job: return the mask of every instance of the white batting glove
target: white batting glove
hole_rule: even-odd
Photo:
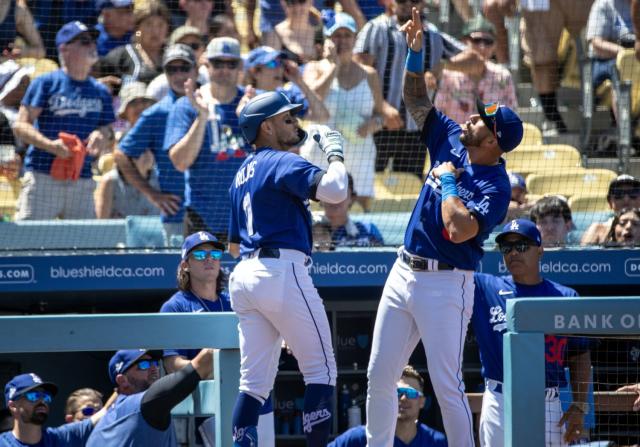
[[[340,132],[331,129],[325,125],[318,125],[312,132],[312,137],[317,143],[320,148],[326,155],[329,162],[332,157],[336,157],[343,161],[344,161],[343,138]]]

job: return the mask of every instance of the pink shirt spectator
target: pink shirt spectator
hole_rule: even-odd
[[[514,85],[510,72],[505,68],[487,60],[485,74],[477,83],[469,76],[461,72],[444,69],[441,75],[439,86],[435,101],[435,106],[446,115],[458,123],[461,124],[467,121],[470,115],[476,113],[475,100],[476,95],[485,103],[498,102],[513,109],[517,109],[517,100]]]

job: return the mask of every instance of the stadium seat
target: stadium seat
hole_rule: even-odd
[[[371,208],[371,212],[402,212],[411,211],[419,194],[422,187],[422,182],[417,176],[408,173],[392,172],[376,173],[374,188],[375,188],[375,200],[372,201]]]
[[[582,233],[587,230],[592,223],[597,222],[602,222],[606,221],[614,215],[609,211],[600,211],[596,212],[586,211],[572,211],[572,219],[574,226],[575,231]]]
[[[604,169],[586,169],[588,170],[570,171],[564,170],[555,173],[533,174],[528,177],[527,182],[528,190],[533,194],[557,194],[562,195],[568,198],[578,194],[586,194],[606,196],[610,182],[616,178],[616,173],[612,171]]]
[[[543,145],[542,133],[540,129],[535,125],[530,123],[524,122],[523,125],[524,133],[523,135],[521,147],[525,145],[531,146],[536,145]]]
[[[555,170],[566,168],[574,168],[581,167],[581,156],[578,150],[572,146],[560,144],[548,145],[531,145],[527,144],[520,146],[515,150],[506,154],[505,155],[507,169],[525,176],[538,171],[543,171],[552,168]]]
[[[616,64],[621,81],[625,81],[627,80],[632,82],[631,98],[632,104],[632,116],[635,117],[640,113],[640,82],[637,81],[640,79],[640,63],[636,60],[634,50],[632,49],[628,49],[618,53]]]
[[[164,232],[161,220],[159,216],[127,216],[125,220],[126,224],[126,246],[129,248],[150,248],[163,247],[167,246]]]
[[[605,195],[583,194],[576,194],[569,199],[569,204],[572,212],[594,212],[598,211],[607,212],[610,208]]]

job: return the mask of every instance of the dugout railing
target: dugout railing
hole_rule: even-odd
[[[507,301],[507,332],[504,337],[504,359],[505,447],[539,447],[545,445],[545,404],[544,399],[545,377],[545,335],[624,336],[636,336],[640,334],[640,297],[623,297],[589,298],[580,297],[571,299],[543,298],[533,298],[515,299]]]
[[[181,349],[201,347],[214,348],[214,381],[201,382],[199,390],[200,402],[193,403],[190,397],[179,406],[178,411],[187,415],[192,411],[215,416],[215,437],[217,446],[229,446],[233,444],[231,430],[233,409],[238,391],[240,358],[239,354],[238,321],[234,313],[223,313],[169,314],[125,314],[38,316],[0,316],[0,353],[72,352],[77,351],[115,351],[121,349]]]

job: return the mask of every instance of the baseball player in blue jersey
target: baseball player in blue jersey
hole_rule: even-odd
[[[336,377],[336,367],[327,317],[322,301],[313,285],[308,270],[312,245],[312,218],[308,207],[310,199],[334,203],[344,201],[347,195],[347,174],[343,162],[342,136],[324,126],[313,137],[327,156],[329,166],[326,172],[288,150],[304,141],[306,134],[299,126],[295,113],[302,107],[293,103],[281,92],[266,92],[251,99],[240,113],[239,123],[247,141],[257,149],[241,166],[230,188],[231,212],[229,227],[230,252],[243,257],[230,276],[230,291],[232,306],[239,318],[241,362],[240,393],[234,410],[233,423],[234,446],[257,446],[256,428],[260,408],[272,389],[277,370],[282,338],[286,340],[297,360],[306,385],[303,413],[303,429],[309,446],[326,447],[331,424],[333,395]]]
[[[543,253],[541,234],[532,221],[524,219],[517,219],[507,223],[496,239],[506,265],[512,276],[497,277],[492,275],[475,273],[475,295],[472,319],[472,326],[478,342],[485,386],[479,432],[481,447],[500,447],[504,445],[503,417],[504,407],[502,390],[503,374],[503,335],[506,331],[506,300],[521,297],[577,297],[577,291],[541,277],[538,265]],[[546,380],[546,429],[546,446],[560,447],[584,436],[584,416],[588,411],[586,400],[587,386],[590,380],[590,360],[589,343],[586,339],[555,336],[545,336]],[[557,388],[566,386],[564,367],[566,359],[569,367],[574,400],[567,412],[563,414]]]
[[[514,149],[522,140],[523,130],[521,119],[509,108],[495,104],[478,104],[478,115],[472,115],[463,128],[434,108],[427,94],[422,62],[422,26],[418,9],[413,7],[412,18],[401,29],[406,32],[409,49],[404,78],[404,102],[415,121],[422,129],[422,141],[428,148],[432,165],[409,222],[398,258],[387,280],[377,313],[368,373],[367,418],[368,447],[389,447],[393,441],[393,424],[397,411],[394,383],[421,338],[424,345],[432,384],[442,411],[444,425],[449,445],[457,447],[469,447],[474,445],[472,416],[465,393],[461,367],[464,341],[473,306],[473,272],[483,254],[482,244],[496,224],[503,222],[511,196],[509,180],[501,154]]]

